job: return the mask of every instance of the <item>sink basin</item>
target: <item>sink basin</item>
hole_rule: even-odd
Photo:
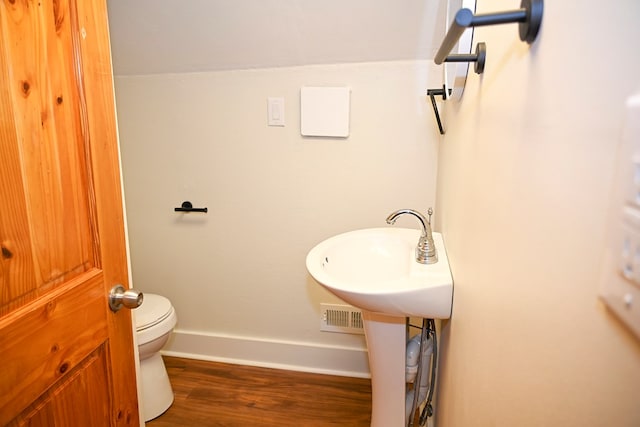
[[[415,250],[420,236],[419,230],[394,227],[357,230],[334,236],[318,244],[307,254],[306,265],[312,277],[323,286],[344,301],[362,310],[371,373],[372,395],[371,427],[407,426],[405,396],[406,389],[405,378],[406,317],[439,318],[449,318],[451,314],[453,283],[442,237],[439,233],[432,233],[438,256],[438,262],[426,265],[416,262]]]
[[[349,304],[367,311],[401,317],[450,318],[452,303],[453,282],[441,234],[432,233],[439,257],[438,263],[426,265],[415,262],[415,250],[420,234],[419,230],[395,227],[357,230],[334,236],[321,242],[308,253],[306,260],[306,267],[313,278],[331,292]]]

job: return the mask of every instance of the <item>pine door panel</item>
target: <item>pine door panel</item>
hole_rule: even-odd
[[[114,313],[108,308],[108,291],[116,284],[128,285],[128,274],[107,18],[105,0],[0,0],[0,426],[137,426],[139,421],[130,312],[124,310]]]
[[[88,199],[92,190],[88,180],[86,139],[82,135],[86,122],[82,120],[81,108],[82,104],[74,69],[75,57],[69,4],[54,2],[8,1],[2,15],[3,55],[3,68],[11,66],[11,75],[4,75],[2,97],[13,101],[3,112],[2,122],[6,124],[7,138],[3,140],[1,156],[2,165],[13,165],[3,176],[2,200],[11,204],[1,206],[3,237],[3,271],[8,270],[0,296],[0,313],[13,303],[23,303],[34,298],[93,266],[93,252]],[[13,268],[15,263],[21,263],[20,268]],[[17,280],[10,280],[17,273]],[[14,229],[15,236],[8,235]]]

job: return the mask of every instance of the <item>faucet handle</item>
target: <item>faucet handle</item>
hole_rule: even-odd
[[[433,213],[433,211],[432,207],[429,207],[427,212],[428,216],[428,222],[430,226],[431,224],[431,217]]]

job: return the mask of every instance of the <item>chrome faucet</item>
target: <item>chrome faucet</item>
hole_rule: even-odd
[[[411,209],[404,209],[398,210],[390,214],[386,219],[386,223],[393,225],[399,216],[405,214],[409,214],[415,216],[420,221],[422,228],[421,235],[416,248],[416,262],[424,264],[433,264],[438,261],[436,248],[433,240],[430,220],[434,210],[430,207],[428,211],[429,221],[418,211]]]

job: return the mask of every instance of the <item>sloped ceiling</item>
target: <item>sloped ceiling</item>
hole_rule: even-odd
[[[107,0],[109,15],[114,71],[115,75],[139,75],[165,73],[177,73],[338,63],[422,59],[432,59],[445,33],[446,0],[161,0]]]

